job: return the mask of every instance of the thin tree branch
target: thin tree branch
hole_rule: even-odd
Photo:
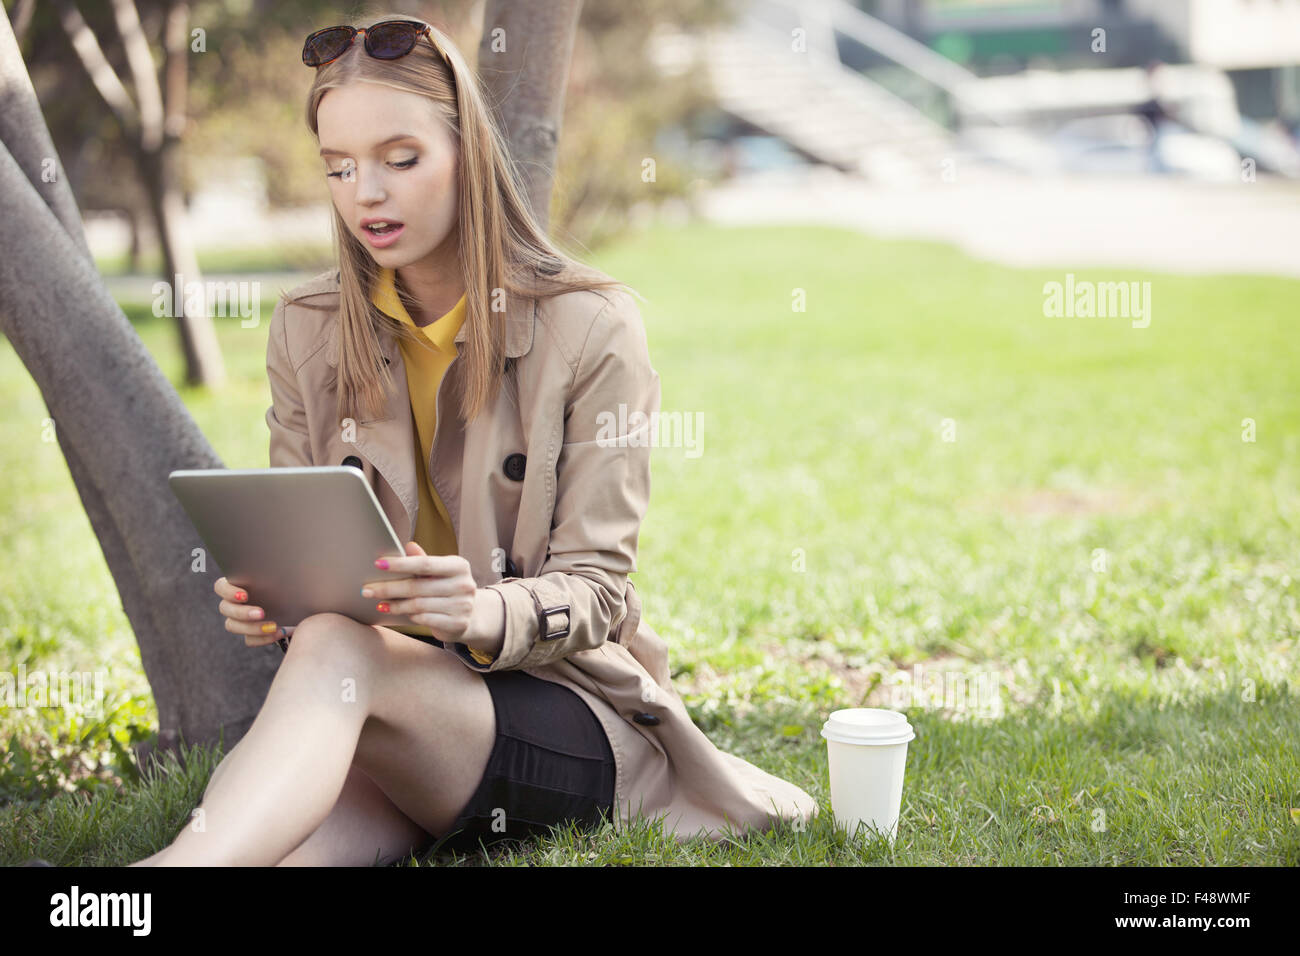
[[[29,29],[35,5],[35,0],[19,0],[14,9],[13,30],[17,40],[20,45],[25,38],[28,29]]]
[[[122,40],[129,70],[140,107],[140,142],[144,151],[151,152],[161,145],[163,134],[164,109],[157,71],[148,40],[141,24],[134,0],[113,0],[113,8],[116,25]]]
[[[58,0],[60,20],[74,50],[96,89],[131,139],[140,126],[140,116],[128,92],[105,55],[94,33],[87,24],[72,0]]]
[[[183,134],[186,122],[188,79],[188,45],[189,3],[184,0],[172,0],[167,10],[163,36],[164,58],[164,84],[163,95],[165,115],[164,128],[166,134],[178,138]]]

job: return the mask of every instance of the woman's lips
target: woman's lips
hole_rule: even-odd
[[[377,234],[367,227],[362,227],[361,231],[368,242],[375,248],[387,247],[395,242],[404,230],[405,226],[401,224],[392,227],[383,234]]]

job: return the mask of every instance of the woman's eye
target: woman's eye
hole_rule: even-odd
[[[349,163],[345,165],[342,170],[326,172],[326,176],[332,178],[341,178],[345,181],[349,181],[352,177],[347,174],[355,170],[355,166]],[[411,159],[390,163],[394,168],[405,169],[412,167],[418,162],[418,157],[412,157]]]
[[[327,172],[327,177],[335,177],[340,178],[346,182],[352,181],[355,177],[355,162],[350,159],[343,159],[340,170]]]

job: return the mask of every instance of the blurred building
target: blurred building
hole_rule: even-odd
[[[1232,84],[1241,115],[1262,120],[1279,118],[1293,128],[1300,122],[1300,0],[996,0],[857,0],[856,7],[982,75],[1019,72],[1034,66],[1056,68],[1141,67],[1154,60],[1175,64],[1194,64],[1223,70]],[[1095,29],[1105,30],[1106,53],[1093,52]]]
[[[719,109],[702,130],[713,165],[731,173],[776,168],[798,161],[821,164],[879,181],[918,182],[949,176],[956,165],[1009,167],[1027,173],[1176,174],[1222,182],[1260,173],[1300,180],[1300,155],[1294,131],[1300,127],[1300,0],[856,0],[737,0],[737,22],[702,36],[659,36],[663,63],[707,72]]]

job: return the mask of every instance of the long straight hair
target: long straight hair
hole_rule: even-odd
[[[458,230],[460,259],[466,286],[466,340],[456,354],[464,372],[459,413],[467,423],[495,400],[503,374],[506,312],[491,310],[495,290],[503,290],[505,295],[544,298],[570,291],[629,287],[601,271],[570,258],[550,242],[533,213],[509,151],[476,76],[449,38],[430,23],[430,37],[445,59],[422,36],[412,52],[395,60],[378,59],[365,52],[360,36],[340,57],[318,68],[307,99],[306,123],[318,142],[317,110],[327,91],[361,80],[429,97],[453,133],[459,162]],[[338,322],[338,418],[364,421],[381,416],[394,383],[380,347],[379,330],[417,342],[416,334],[372,305],[369,293],[381,269],[334,208],[333,229],[340,283]],[[379,14],[358,19],[351,24],[359,29],[387,19],[423,20],[401,14]]]

